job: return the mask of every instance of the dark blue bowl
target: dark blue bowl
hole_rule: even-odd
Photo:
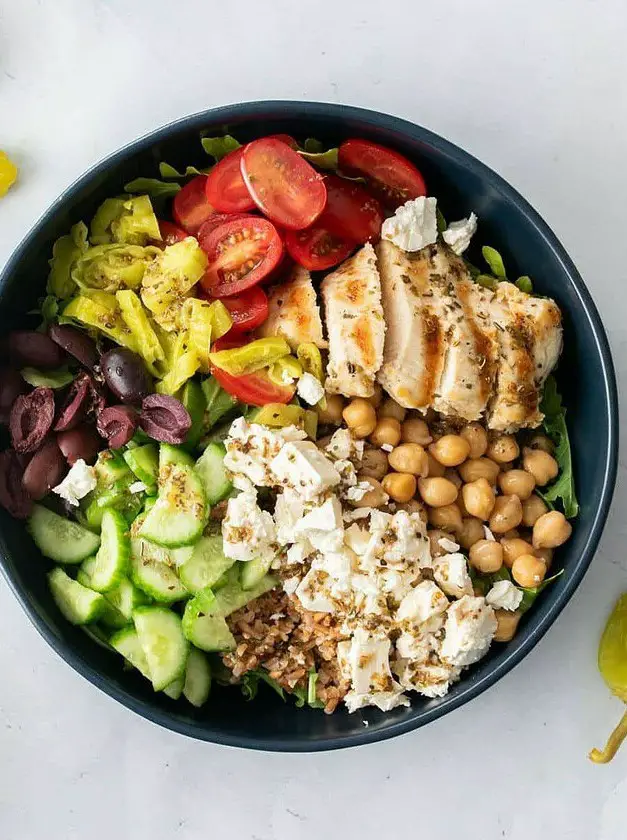
[[[298,102],[259,102],[217,108],[168,125],[118,151],[83,175],[53,204],[14,253],[0,279],[0,310],[5,328],[20,322],[43,291],[52,243],[74,223],[90,217],[104,197],[115,195],[134,177],[156,175],[159,160],[178,166],[207,164],[198,139],[201,131],[218,134],[228,129],[243,141],[267,134],[286,132],[298,138],[315,137],[332,146],[350,136],[366,137],[400,150],[419,166],[449,221],[475,211],[481,219],[477,241],[500,249],[511,276],[530,274],[538,291],[557,299],[565,318],[565,349],[558,376],[569,411],[568,415],[581,511],[571,539],[557,559],[566,572],[548,588],[524,619],[514,640],[506,646],[498,645],[441,700],[413,698],[411,707],[384,714],[371,710],[350,715],[341,710],[330,717],[317,710],[299,710],[263,689],[254,703],[246,703],[237,689],[218,689],[200,712],[152,691],[148,683],[136,673],[123,670],[120,658],[92,642],[82,631],[65,622],[53,603],[45,585],[46,562],[39,556],[22,525],[3,514],[0,521],[0,548],[3,571],[18,599],[42,635],[73,668],[105,692],[144,717],[183,734],[222,744],[277,751],[325,750],[378,741],[415,729],[476,697],[521,661],[551,626],[577,588],[594,555],[608,513],[616,477],[618,420],[616,382],[609,347],[598,312],[579,274],[553,233],[528,203],[498,175],[459,148],[424,129],[394,117],[346,106]]]

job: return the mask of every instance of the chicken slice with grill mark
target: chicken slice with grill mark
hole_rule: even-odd
[[[373,395],[375,376],[382,363],[385,331],[385,324],[381,302],[381,288],[375,252],[370,244],[365,244],[360,250],[324,279],[321,286],[329,344],[329,360],[325,387],[328,393],[338,393],[348,396],[368,397]]]
[[[324,338],[320,311],[309,271],[300,266],[295,266],[290,279],[285,282],[270,289],[268,293],[269,307],[269,314],[264,324],[259,327],[256,334],[260,337],[279,336],[284,338],[293,350],[302,342],[312,342],[322,350],[328,346]]]

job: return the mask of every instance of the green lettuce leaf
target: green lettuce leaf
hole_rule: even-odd
[[[72,268],[77,260],[88,248],[87,238],[88,232],[87,228],[83,222],[79,222],[71,228],[70,233],[57,239],[53,246],[53,252],[51,260],[49,261],[50,271],[47,282],[47,291],[48,295],[64,300],[70,297],[75,292],[76,287],[71,275]]]
[[[479,274],[473,279],[480,285],[485,288],[492,289],[496,288],[498,281],[496,277],[492,275],[483,274]]]
[[[525,275],[520,277],[516,281],[516,285],[519,289],[521,291],[527,294],[533,294],[533,285],[530,277]]]
[[[161,162],[159,165],[159,171],[162,178],[167,179],[178,179],[205,174],[200,170],[193,166],[187,166],[184,172],[180,172],[166,162]]]
[[[308,705],[312,708],[324,708],[324,703],[316,697],[316,686],[318,679],[318,674],[313,666],[309,673],[308,677],[307,700]]]
[[[260,681],[264,682],[272,688],[279,696],[283,700],[285,700],[285,693],[283,689],[262,667],[245,673],[240,680],[240,687],[245,699],[249,701],[255,698],[257,694]]]
[[[551,577],[546,579],[537,587],[530,588],[522,587],[517,587],[523,592],[523,597],[518,609],[522,613],[528,611],[535,601],[538,595],[552,582],[561,576],[564,572],[563,569]]]
[[[175,195],[180,191],[181,187],[178,183],[164,181],[154,178],[144,178],[140,177],[135,179],[124,186],[125,191],[129,193],[139,193],[146,194],[152,197],[170,197]]]
[[[447,223],[445,218],[439,206],[436,206],[436,210],[437,230],[440,233],[444,232],[447,228]]]
[[[555,457],[558,463],[560,472],[554,483],[548,488],[543,490],[542,497],[548,502],[554,502],[560,499],[566,518],[573,518],[577,516],[579,508],[575,490],[570,443],[566,421],[566,410],[562,404],[562,399],[557,390],[557,385],[553,376],[549,376],[546,381],[540,409],[545,415],[543,425],[546,432],[556,445]]]
[[[56,370],[43,372],[31,367],[26,367],[20,371],[22,378],[30,385],[34,387],[46,387],[54,389],[60,389],[71,383],[75,376],[66,368],[61,368]]]
[[[227,134],[221,137],[205,137],[201,139],[201,143],[205,152],[214,158],[217,163],[230,152],[240,148],[241,144],[233,137]]]
[[[488,265],[493,275],[500,280],[506,280],[507,278],[503,261],[499,252],[495,249],[489,246],[483,246],[482,253],[484,259]]]
[[[324,170],[337,170],[338,166],[338,148],[332,148],[323,152],[310,152],[303,150],[298,150],[298,154],[299,154],[313,165]]]

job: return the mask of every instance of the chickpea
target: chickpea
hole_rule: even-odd
[[[538,586],[542,581],[546,574],[546,566],[540,559],[531,554],[528,554],[517,557],[512,566],[511,572],[515,582],[524,587],[532,588]]]
[[[403,422],[407,413],[407,410],[401,406],[394,400],[390,397],[387,397],[382,403],[379,409],[379,417],[391,417],[397,420],[401,423]]]
[[[356,508],[367,507],[379,508],[386,502],[386,494],[380,482],[376,478],[359,473],[358,480],[366,482],[370,485],[372,489],[368,491],[358,500],[349,502]]]
[[[512,538],[510,539],[503,537],[500,542],[503,549],[503,558],[505,566],[511,569],[514,562],[519,556],[533,554],[534,550],[531,544],[523,539],[519,538]]]
[[[374,388],[374,392],[372,396],[367,398],[371,405],[376,409],[380,406],[383,399],[383,388],[379,383],[375,383]]]
[[[468,483],[474,482],[478,479],[483,478],[491,485],[495,484],[500,468],[494,461],[484,457],[474,459],[470,459],[463,463],[459,468],[459,472],[463,480]]]
[[[481,539],[472,545],[469,552],[469,559],[472,566],[482,573],[493,573],[499,570],[503,564],[503,550],[501,545],[497,542],[491,540]]]
[[[555,445],[549,437],[543,434],[536,434],[531,439],[529,443],[530,448],[544,451],[552,455],[555,450]]]
[[[495,505],[495,494],[491,486],[485,478],[480,478],[475,481],[464,485],[462,489],[462,496],[465,507],[469,514],[479,519],[487,521]]]
[[[458,487],[458,496],[456,502],[458,506],[463,517],[467,517],[472,516],[466,507],[462,491],[463,485]],[[453,483],[457,485],[454,480]]]
[[[503,534],[519,525],[522,520],[522,505],[519,498],[514,495],[504,495],[496,498],[493,510],[489,520],[489,526],[492,532],[496,534]]]
[[[505,532],[502,536],[502,538],[511,539],[517,539],[522,537],[518,529],[514,528]]]
[[[326,396],[326,409],[317,408],[318,417],[320,424],[327,424],[340,425],[342,421],[342,413],[344,408],[345,402],[344,398],[340,394],[327,395]]]
[[[386,475],[382,482],[383,490],[396,502],[407,502],[412,499],[416,491],[417,483],[415,475],[409,473],[393,472]]]
[[[443,477],[447,469],[435,459],[431,454],[432,453],[427,453],[428,461],[428,477]]]
[[[477,459],[484,455],[488,446],[488,438],[486,430],[480,423],[470,423],[459,432],[460,436],[468,442],[470,448],[468,457],[472,459]]]
[[[359,467],[360,469],[360,474],[380,480],[388,473],[388,456],[383,450],[376,448],[365,448]]]
[[[428,519],[426,508],[416,499],[412,498],[406,502],[398,503],[396,507],[400,510],[404,510],[410,514],[418,514],[423,522],[427,525]]]
[[[440,557],[447,553],[443,547],[439,545],[439,539],[451,539],[451,534],[441,529],[432,529],[428,531],[428,535],[430,543],[431,556],[435,558]]]
[[[497,622],[497,628],[493,640],[499,642],[508,642],[514,637],[521,617],[521,613],[515,611],[503,610],[495,610],[494,614]]]
[[[534,477],[535,481],[538,486],[544,486],[552,480],[558,475],[559,469],[557,462],[553,456],[546,452],[540,449],[534,449],[524,448],[523,453],[523,468]]]
[[[430,445],[429,450],[433,457],[446,467],[454,467],[463,463],[469,455],[470,449],[470,444],[465,439],[458,435],[450,434],[446,434]]]
[[[451,532],[460,532],[462,525],[462,518],[458,507],[454,504],[450,504],[439,507],[431,507],[428,511],[428,520],[431,525],[436,528]]]
[[[484,538],[484,533],[483,526],[480,520],[474,517],[467,516],[462,518],[462,527],[457,535],[460,545],[467,550],[468,550],[476,543]]]
[[[400,442],[401,434],[401,425],[397,419],[390,417],[384,417],[377,421],[375,428],[369,437],[370,442],[375,446],[379,447],[386,445],[394,447]]]
[[[540,497],[534,494],[523,502],[523,524],[527,527],[532,528],[537,520],[545,513],[548,511],[548,507]]]
[[[343,418],[349,428],[355,437],[360,438],[368,437],[374,430],[377,424],[377,418],[375,410],[371,404],[365,399],[361,398],[354,398],[344,409],[342,413]]]
[[[525,501],[530,498],[535,487],[535,479],[530,473],[520,469],[512,469],[505,472],[500,473],[497,480],[502,493],[506,495],[517,495],[521,501]]]
[[[533,553],[540,559],[545,563],[547,570],[551,567],[553,556],[553,548],[541,548],[539,549],[535,549]]]
[[[410,473],[416,476],[424,477],[428,476],[429,464],[427,453],[421,445],[414,443],[405,443],[398,446],[390,452],[388,457],[390,465],[393,469],[401,472]]]
[[[418,488],[420,495],[425,503],[431,507],[436,508],[452,504],[457,499],[458,491],[454,484],[446,479],[441,477],[430,477],[418,479]]]
[[[533,527],[533,545],[535,549],[558,547],[568,540],[572,532],[572,527],[565,517],[564,514],[558,511],[550,511],[541,516],[536,522]]]
[[[419,444],[425,446],[432,442],[433,439],[429,431],[427,424],[424,420],[417,417],[410,416],[402,423],[401,434],[402,442]]]
[[[507,463],[513,461],[519,456],[520,450],[516,439],[511,435],[502,435],[495,438],[489,443],[486,454],[489,458],[498,463]]]
[[[443,477],[452,482],[456,486],[459,491],[463,483],[461,477],[456,469],[452,468],[446,468],[445,472]]]

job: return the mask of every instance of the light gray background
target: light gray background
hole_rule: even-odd
[[[608,328],[622,384],[626,369],[625,219],[627,124],[625,97],[627,6],[623,0],[358,0],[279,0],[224,2],[205,0],[0,0],[0,144],[20,163],[21,183],[0,205],[0,265],[54,197],[90,165],[119,146],[167,121],[212,105],[261,98],[304,98],[356,104],[397,114],[431,128],[484,160],[521,191],[556,231],[588,283]],[[517,669],[479,699],[425,729],[384,744],[338,753],[303,756],[255,754],[198,743],[162,730],[126,711],[72,672],[37,635],[4,584],[0,580],[0,837],[4,840],[150,840],[189,840],[213,835],[223,840],[301,840],[320,836],[368,840],[392,833],[427,836],[434,840],[511,838],[515,840],[620,840],[627,832],[627,747],[609,768],[592,766],[585,757],[589,747],[601,743],[624,709],[602,684],[594,663],[599,633],[616,596],[627,587],[625,495],[622,465],[614,508],[598,554],[580,590],[548,636]]]

